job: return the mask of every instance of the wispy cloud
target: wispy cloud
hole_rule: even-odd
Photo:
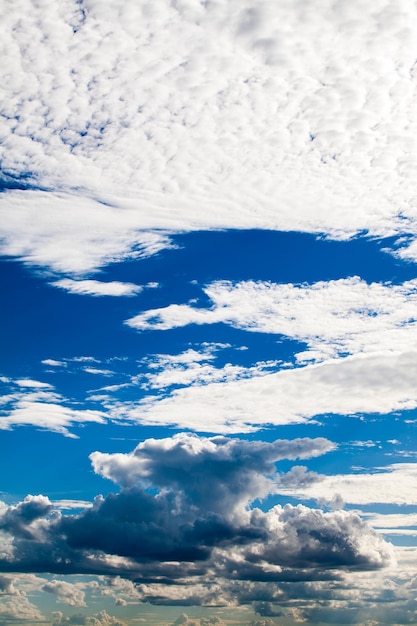
[[[6,382],[7,392],[1,398],[0,404],[1,408],[0,430],[10,430],[17,426],[31,426],[63,434],[65,436],[74,438],[77,436],[69,430],[72,425],[88,422],[101,423],[106,423],[105,413],[99,411],[81,408],[76,405],[55,391],[52,385],[34,380],[20,379],[10,380]]]
[[[63,289],[71,293],[83,295],[102,296],[114,296],[118,297],[123,296],[135,296],[143,290],[142,286],[129,283],[124,283],[116,281],[105,282],[94,280],[82,280],[62,279],[51,283],[52,285]]]
[[[126,321],[129,326],[138,330],[154,329],[165,330],[193,324],[213,324],[221,322],[246,331],[282,335],[307,343],[308,349],[298,355],[298,361],[321,360],[341,354],[389,350],[407,349],[417,335],[417,282],[412,280],[399,285],[375,283],[369,284],[357,277],[312,284],[277,284],[269,282],[241,282],[236,284],[226,281],[212,283],[203,290],[213,303],[209,309],[184,304],[146,311]]]
[[[299,424],[326,414],[350,415],[368,413],[386,414],[396,410],[411,409],[417,407],[417,395],[415,387],[415,378],[417,374],[417,353],[410,351],[402,353],[386,351],[327,361],[323,363],[256,376],[252,378],[185,387],[173,390],[168,396],[150,395],[140,402],[127,401],[113,404],[110,411],[113,416],[147,424],[172,425],[202,432],[232,433],[246,432],[270,425]]]
[[[371,472],[362,471],[354,473],[342,474],[335,474],[328,476],[317,476],[315,481],[308,482],[300,488],[300,485],[286,487],[286,484],[282,485],[283,492],[304,499],[309,498],[328,503],[339,498],[347,504],[366,505],[378,503],[417,506],[417,490],[416,486],[417,470],[417,463],[398,463],[376,468]],[[411,515],[410,520],[415,519]],[[381,516],[380,521],[385,516]]]

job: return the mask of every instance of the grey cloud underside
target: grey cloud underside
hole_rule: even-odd
[[[400,254],[415,259],[416,112],[415,38],[417,30],[417,10],[409,0],[379,2],[377,6],[356,1],[347,6],[329,1],[280,3],[246,1],[174,3],[84,1],[82,21],[78,20],[81,5],[74,0],[38,4],[30,0],[17,0],[4,15],[3,50],[8,61],[2,69],[2,85],[8,85],[2,117],[4,189],[1,200],[8,220],[2,226],[3,252],[63,272],[82,273],[137,251],[137,245],[151,252],[168,243],[163,233],[210,228],[266,228],[323,233],[342,238],[365,231],[381,236],[408,233],[412,239]]]
[[[343,511],[325,512],[303,506],[277,506],[265,512],[249,506],[255,499],[279,491],[280,476],[274,464],[281,459],[309,458],[332,450],[332,444],[324,439],[265,442],[252,442],[216,437],[210,439],[183,434],[164,440],[145,440],[131,455],[91,455],[95,470],[110,478],[129,483],[120,493],[96,498],[94,506],[78,515],[61,515],[44,496],[29,496],[19,504],[4,508],[0,521],[0,529],[14,541],[6,547],[0,565],[3,571],[26,571],[120,575],[142,584],[168,585],[172,583],[205,584],[220,579],[239,585],[239,581],[257,581],[261,584],[306,580],[326,580],[338,577],[337,570],[364,570],[383,567],[392,561],[391,547],[355,514]],[[160,597],[152,600],[163,602],[167,592],[161,590]],[[296,470],[290,481],[298,480]],[[305,472],[301,472],[301,480],[305,480]],[[144,489],[144,485],[152,489],[152,493]]]

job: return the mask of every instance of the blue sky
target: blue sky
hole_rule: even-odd
[[[0,625],[109,626],[276,626],[350,624],[361,626],[416,625],[417,497],[416,483],[417,365],[416,77],[417,11],[409,1],[372,3],[209,1],[20,0],[8,3],[1,29],[4,53],[0,198],[1,310],[0,397]]]

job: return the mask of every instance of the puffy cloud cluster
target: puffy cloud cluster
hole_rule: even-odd
[[[223,437],[204,438],[183,433],[164,439],[149,439],[139,444],[132,454],[104,454],[96,451],[90,455],[94,470],[98,473],[125,487],[132,487],[138,485],[145,487],[169,488],[182,493],[182,497],[193,509],[206,510],[230,517],[244,505],[251,501],[268,494],[274,487],[273,479],[276,473],[275,463],[284,459],[306,459],[319,456],[336,448],[334,444],[323,438],[309,439],[277,440],[271,443],[260,441],[248,441]]]
[[[342,238],[365,230],[381,236],[406,232],[415,238],[416,113],[415,37],[417,30],[417,9],[410,0],[381,0],[376,7],[356,0],[345,7],[333,1],[277,3],[234,0],[229,2],[142,2],[91,0],[36,3],[32,0],[17,0],[4,15],[2,86],[7,86],[3,116],[2,201],[7,219],[2,220],[3,252],[23,258],[28,262],[74,273],[92,270],[107,262],[142,251],[154,251],[167,243],[166,232],[217,227],[260,228],[322,232]],[[415,243],[402,251],[415,259]]]
[[[126,626],[126,623],[115,617],[110,615],[104,610],[103,610],[91,616],[87,616],[82,614],[76,614],[69,616],[65,616],[62,612],[58,611],[53,613],[53,621],[52,626],[64,626],[68,625],[81,626]]]
[[[85,599],[85,592],[81,589],[79,585],[66,582],[62,580],[50,580],[42,588],[42,590],[55,595],[59,602],[72,606],[86,606]]]
[[[39,609],[33,604],[29,600],[25,592],[15,585],[15,580],[6,576],[0,575],[0,623],[5,624],[19,622],[36,623],[44,620],[44,617]]]
[[[391,547],[355,514],[344,511],[325,512],[299,505],[276,506],[265,512],[251,506],[254,500],[279,491],[280,478],[274,464],[283,459],[308,459],[331,450],[334,445],[323,439],[278,440],[270,443],[217,437],[209,439],[184,434],[163,440],[147,440],[139,445],[131,455],[93,453],[92,458],[95,471],[124,485],[120,493],[96,498],[94,506],[79,514],[65,515],[54,509],[48,499],[42,496],[28,496],[23,503],[3,508],[0,525],[9,541],[3,541],[0,566],[5,571],[46,571],[54,573],[80,573],[120,575],[142,584],[140,590],[142,599],[162,601],[177,591],[166,582],[190,583],[182,587],[183,602],[213,602],[214,589],[199,593],[195,587],[223,579],[230,585],[220,594],[232,601],[272,600],[259,594],[252,598],[241,582],[250,580],[265,583],[328,578],[330,569],[363,570],[382,567],[390,563],[393,556]],[[67,604],[81,606],[84,600],[82,590],[58,581],[50,581],[43,587]]]

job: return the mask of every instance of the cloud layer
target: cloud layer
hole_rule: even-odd
[[[31,0],[20,0],[5,15],[3,50],[9,61],[3,70],[2,84],[9,86],[3,116],[3,206],[8,218],[2,223],[3,252],[62,272],[85,272],[139,249],[154,250],[167,242],[157,233],[209,228],[264,228],[326,233],[337,238],[365,231],[382,236],[401,233],[416,234],[414,179],[416,171],[415,62],[416,7],[408,0],[379,2],[377,7],[355,1],[347,8],[326,0],[319,3],[219,2],[144,3],[136,7],[126,0],[111,4],[98,0],[35,3]],[[415,244],[411,243],[401,254],[415,258]]]

